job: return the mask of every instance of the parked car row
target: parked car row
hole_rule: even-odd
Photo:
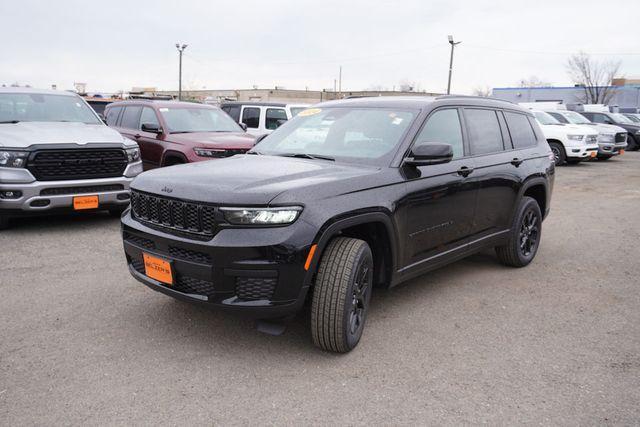
[[[605,160],[624,153],[625,149],[636,150],[640,147],[637,143],[640,139],[640,123],[635,123],[624,114],[610,112],[606,106],[586,105],[580,107],[580,111],[567,110],[567,106],[560,103],[552,102],[537,102],[535,103],[520,103],[523,107],[531,109],[542,128],[546,138],[552,150],[556,164],[561,165],[567,163],[571,164],[595,158]]]

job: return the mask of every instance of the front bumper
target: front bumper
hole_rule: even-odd
[[[565,148],[567,158],[574,160],[578,159],[583,160],[587,160],[594,157],[598,154],[599,147],[598,143],[581,146],[570,146]]]
[[[131,218],[131,214],[128,210],[122,217],[122,226],[124,249],[129,270],[133,277],[152,289],[181,300],[241,314],[248,317],[262,319],[284,317],[297,312],[302,308],[311,282],[311,275],[304,268],[310,245],[309,236],[316,235],[309,225],[300,220],[288,227],[246,229],[245,228],[221,229],[211,240],[205,241],[178,236],[143,224]],[[165,284],[145,275],[143,253],[163,259],[171,264],[173,284]]]
[[[0,212],[5,212],[11,215],[33,214],[72,209],[74,197],[85,195],[97,195],[99,199],[99,209],[107,209],[111,207],[125,207],[129,202],[129,186],[133,179],[141,170],[141,163],[135,163],[128,166],[123,176],[111,178],[53,181],[38,181],[26,170],[10,170],[10,168],[0,168],[0,192],[5,191],[19,192],[21,196],[14,198],[0,198]]]
[[[621,154],[622,150],[626,149],[628,143],[624,142],[620,143],[610,142],[598,142],[598,157],[610,157],[615,156]]]

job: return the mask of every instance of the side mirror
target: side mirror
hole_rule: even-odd
[[[247,130],[247,125],[244,123],[240,122],[239,125],[243,130],[245,133]]]
[[[163,131],[161,127],[157,124],[147,123],[143,123],[141,126],[141,130],[144,132],[159,134],[163,133]]]
[[[446,163],[451,161],[453,157],[453,147],[449,144],[433,142],[420,142],[415,144],[409,155],[404,161],[405,164],[416,166],[433,165]]]
[[[609,124],[612,125],[615,123],[613,122],[612,121],[607,119],[606,121],[605,119],[605,124]]]

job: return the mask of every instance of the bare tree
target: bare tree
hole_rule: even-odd
[[[537,76],[533,75],[527,78],[520,79],[518,83],[519,87],[525,88],[538,87],[547,87],[553,85],[549,82],[547,82],[540,79]]]
[[[492,94],[492,89],[488,86],[477,86],[472,90],[472,94],[475,96],[486,97],[490,97]]]
[[[584,88],[584,90],[582,102],[594,104],[608,104],[615,94],[615,90],[611,85],[613,78],[618,74],[621,65],[621,61],[597,61],[593,59],[585,52],[580,52],[571,56],[567,62],[567,70],[574,83]]]

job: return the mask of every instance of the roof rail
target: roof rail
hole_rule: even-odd
[[[493,97],[485,97],[470,95],[455,95],[449,94],[451,95],[440,95],[435,98],[436,100],[454,98],[462,98],[479,99],[483,99],[499,101],[508,103],[512,104],[516,104],[516,103],[506,100]]]

